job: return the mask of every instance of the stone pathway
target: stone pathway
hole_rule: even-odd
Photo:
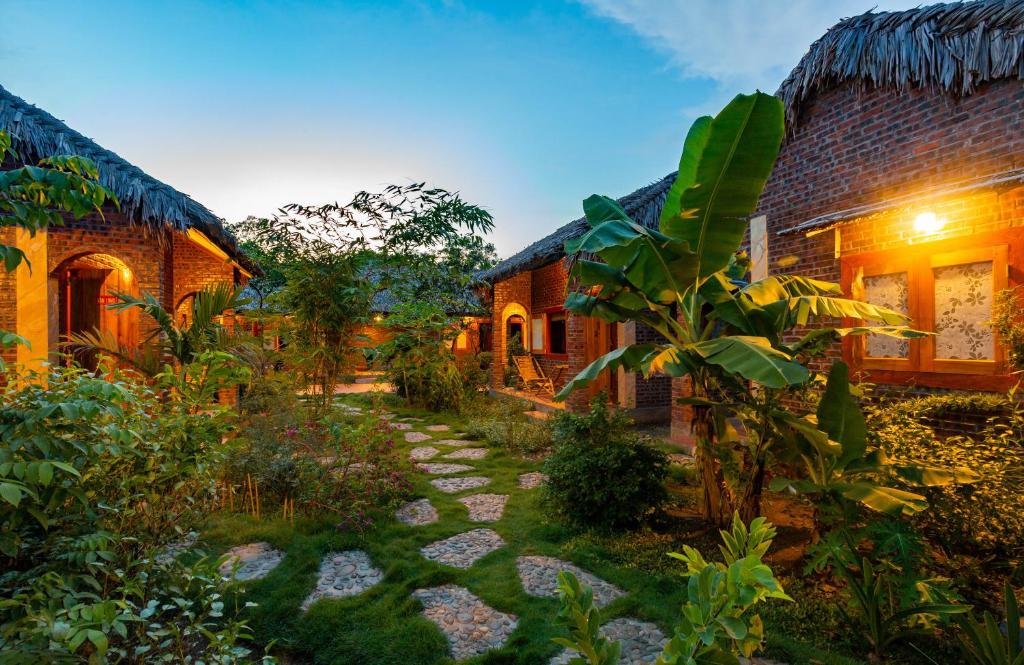
[[[191,531],[179,538],[167,544],[160,553],[156,554],[154,558],[155,562],[161,565],[169,564],[181,554],[194,547],[198,540],[199,536],[199,532],[195,531]]]
[[[236,561],[239,565],[238,569],[234,574],[237,581],[246,581],[260,579],[264,577],[281,563],[285,553],[275,549],[267,542],[258,542],[237,546],[231,549],[226,553],[227,559],[220,565],[219,572],[226,577],[230,577]]]
[[[545,474],[538,472],[532,472],[523,474],[518,477],[518,484],[521,489],[534,489],[538,488],[546,481],[547,477]]]
[[[482,487],[490,483],[491,478],[476,476],[466,476],[468,477],[448,478],[440,478],[431,480],[430,483],[437,489],[446,493],[452,494],[471,489]]]
[[[621,641],[621,654],[618,662],[622,665],[637,665],[654,663],[669,640],[655,624],[632,618],[620,618],[611,621],[601,627],[602,633],[612,641]],[[549,665],[567,665],[577,655],[575,651],[567,649],[549,661]]]
[[[352,550],[327,555],[321,562],[316,586],[302,604],[302,609],[306,610],[316,601],[322,598],[340,598],[358,595],[380,582],[383,578],[382,572],[373,566],[369,557],[364,551]]]
[[[429,425],[425,427],[426,430],[434,432],[446,432],[451,430],[451,426],[444,424],[439,424],[437,425]]]
[[[517,559],[517,571],[525,591],[529,595],[543,597],[557,597],[557,574],[561,571],[568,571],[573,573],[583,585],[591,586],[594,593],[594,602],[597,607],[604,607],[614,600],[625,595],[624,591],[573,564],[549,556],[522,556]]]
[[[411,431],[405,433],[404,437],[407,442],[412,443],[419,443],[433,439],[431,436],[421,432]]]
[[[694,464],[695,460],[693,456],[683,453],[672,453],[668,455],[668,460],[671,465],[681,465],[686,466]]]
[[[410,450],[409,455],[410,459],[415,460],[428,460],[438,455],[440,451],[438,449],[431,446],[419,446]]]
[[[441,474],[453,474],[473,470],[473,467],[462,464],[440,463],[428,463],[420,463],[416,466],[421,470],[427,473],[436,475]]]
[[[426,558],[437,563],[463,569],[467,569],[479,559],[504,546],[505,542],[498,533],[490,529],[478,528],[430,544],[420,549],[421,554]]]
[[[484,458],[488,452],[486,448],[462,448],[442,456],[447,459],[460,459],[479,460]]]
[[[517,616],[494,610],[467,589],[451,584],[438,587],[415,590],[412,595],[424,605],[423,615],[438,626],[448,639],[453,659],[462,660],[483,654],[489,650],[502,647],[517,626]]]
[[[403,422],[395,422],[393,421],[389,423],[392,430],[398,430],[400,431],[411,430],[413,426],[412,424]]]
[[[491,522],[498,521],[502,516],[509,495],[489,494],[477,494],[457,499],[467,507],[470,521],[479,522]]]
[[[440,444],[453,447],[462,447],[479,445],[480,442],[471,440],[455,439],[443,439],[433,442],[436,444]]]
[[[395,515],[398,520],[403,523],[410,526],[421,526],[431,524],[437,522],[439,518],[436,508],[430,503],[429,499],[424,498],[409,502],[397,509]]]

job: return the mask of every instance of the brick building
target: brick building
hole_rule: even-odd
[[[97,330],[111,334],[124,345],[138,344],[147,332],[137,310],[113,313],[104,306],[116,301],[115,292],[153,294],[177,317],[188,317],[192,297],[203,287],[220,282],[243,283],[253,270],[220,220],[204,206],[100,146],[47,113],[0,87],[0,128],[10,135],[19,160],[5,163],[5,168],[36,163],[39,159],[56,154],[74,154],[91,159],[98,167],[101,182],[117,195],[121,207],[106,206],[102,216],[94,214],[79,220],[66,219],[64,226],[53,226],[33,236],[11,227],[0,228],[0,242],[22,248],[31,263],[10,273],[0,270],[0,330],[15,331],[32,344],[2,350],[4,360],[36,369],[69,333]]]
[[[583,234],[590,227],[584,217],[564,226],[486,271],[480,277],[490,285],[488,292],[492,314],[490,325],[494,357],[492,365],[492,389],[503,389],[510,340],[515,336],[536,359],[558,390],[595,359],[619,346],[656,340],[657,332],[633,323],[607,324],[594,318],[582,317],[566,312],[564,304],[570,285],[564,243]],[[608,393],[614,403],[628,410],[639,420],[669,420],[671,383],[668,377],[658,376],[646,379],[636,373],[620,371],[608,372],[585,391],[577,391],[566,402],[575,411],[584,408],[591,396],[602,390]],[[673,173],[618,200],[634,221],[656,229],[667,191],[675,177]]]

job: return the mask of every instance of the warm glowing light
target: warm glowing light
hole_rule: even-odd
[[[918,233],[925,234],[931,234],[938,233],[944,227],[944,221],[933,212],[929,211],[918,213],[914,221],[914,228]]]
[[[131,272],[129,268],[123,267],[121,270],[123,282],[130,282],[131,278]]]
[[[374,321],[379,323],[380,322],[383,320],[383,316],[379,314],[378,313],[375,317],[374,315]]]

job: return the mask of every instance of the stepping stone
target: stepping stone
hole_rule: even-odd
[[[420,470],[430,474],[453,474],[473,470],[473,467],[462,464],[438,463],[423,463],[416,465]]]
[[[490,483],[490,478],[483,477],[467,476],[469,477],[447,478],[440,478],[431,480],[430,483],[437,489],[443,492],[451,494],[457,493],[466,490],[482,487]]]
[[[451,426],[444,424],[439,424],[437,425],[429,425],[425,427],[426,430],[434,432],[446,432],[451,430]]]
[[[181,537],[167,544],[154,558],[155,562],[162,565],[169,564],[181,554],[191,549],[197,543],[199,535],[199,531],[191,531]]]
[[[590,586],[593,590],[595,607],[604,607],[614,600],[625,595],[624,591],[584,570],[573,564],[548,556],[522,556],[517,559],[517,570],[525,592],[529,595],[541,597],[558,597],[557,573],[561,571],[568,571],[573,573],[583,585]]]
[[[409,453],[410,460],[427,460],[437,455],[440,451],[436,448],[428,446],[422,446],[411,449]]]
[[[388,412],[384,412],[379,415],[379,419],[384,420],[390,420],[396,418],[396,414]]]
[[[237,581],[246,581],[260,579],[264,577],[281,563],[285,553],[275,549],[267,542],[258,542],[237,546],[231,549],[226,553],[227,559],[220,565],[219,572],[226,577],[230,577],[236,562],[240,565],[234,575]]]
[[[632,618],[620,618],[609,622],[601,627],[602,632],[610,641],[619,641],[621,645],[621,653],[618,663],[622,665],[645,665],[655,662],[669,640],[655,624]],[[549,665],[568,665],[578,654],[573,650],[567,649],[549,661]]]
[[[365,412],[360,408],[342,403],[336,403],[335,408],[348,415],[361,415]]]
[[[677,465],[688,466],[695,463],[694,457],[690,455],[682,453],[672,453],[668,455],[668,460],[671,465]]]
[[[458,439],[443,439],[433,442],[436,444],[440,444],[448,446],[457,447],[473,446],[480,445],[478,441]]]
[[[518,478],[518,484],[521,489],[534,489],[539,487],[547,480],[547,476],[545,474],[538,472],[531,472],[520,475]]]
[[[390,426],[392,430],[404,431],[405,430],[412,430],[413,425],[409,423],[395,422],[389,422]]]
[[[463,448],[461,449],[444,455],[444,458],[449,459],[465,459],[478,460],[483,459],[487,453],[487,448]]]
[[[405,440],[410,443],[419,443],[433,439],[430,435],[425,434],[421,432],[410,431],[405,433]]]
[[[491,494],[477,494],[458,499],[459,502],[465,505],[468,509],[470,521],[479,522],[493,522],[501,519],[508,497],[507,495]]]
[[[423,615],[438,626],[448,640],[454,660],[462,660],[481,655],[490,650],[502,647],[517,627],[517,616],[494,610],[465,588],[451,584],[441,586],[415,590],[412,595],[424,605]]]
[[[369,557],[364,551],[352,550],[327,555],[321,562],[316,586],[302,604],[302,609],[306,610],[316,601],[322,598],[340,598],[358,595],[380,582],[383,578],[382,572],[373,566]]]
[[[429,499],[424,498],[407,503],[398,509],[395,514],[396,518],[401,522],[410,526],[419,526],[434,523],[438,521],[438,515],[437,511],[430,502]]]
[[[336,456],[322,456],[315,459],[320,465],[329,467],[334,465],[337,460]]]
[[[421,554],[426,558],[437,563],[463,569],[468,569],[479,559],[504,546],[505,542],[498,533],[490,529],[478,528],[430,544],[420,549]]]

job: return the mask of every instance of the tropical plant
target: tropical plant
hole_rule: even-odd
[[[1005,633],[990,612],[985,612],[981,620],[976,620],[965,614],[957,618],[957,623],[961,630],[958,636],[965,658],[974,665],[1024,665],[1024,648],[1021,641],[1020,614],[1013,587],[1007,582],[1004,588],[1004,598],[1006,629]]]
[[[519,455],[534,455],[550,449],[552,445],[552,429],[549,421],[535,419],[524,414],[524,402],[508,397],[493,398],[481,396],[464,403],[463,414],[466,420],[466,430],[469,437],[482,438],[492,445],[501,447]]]
[[[748,470],[738,475],[762,480],[769,446],[775,442],[767,416],[775,412],[778,401],[765,391],[806,386],[812,375],[800,358],[840,336],[873,332],[901,337],[919,335],[907,328],[905,315],[844,297],[836,285],[798,276],[773,276],[748,285],[740,283],[748,263],[737,255],[751,216],[775,161],[783,135],[782,102],[768,94],[738,95],[716,116],[697,119],[686,138],[677,176],[664,205],[658,231],[635,223],[613,199],[594,195],[583,202],[590,230],[580,238],[566,242],[566,252],[576,257],[570,274],[579,287],[566,301],[567,310],[609,322],[638,321],[660,332],[666,342],[621,347],[592,362],[559,393],[559,400],[598,377],[602,372],[618,368],[690,378],[694,410],[692,429],[703,483],[705,517],[723,525],[737,500],[726,488],[720,460],[725,454],[718,445],[726,438],[725,423],[739,410],[756,413],[761,429],[742,441]],[[885,325],[874,327],[821,328],[805,334],[795,343],[788,342],[788,334],[817,320],[834,318],[868,319]],[[760,489],[748,494],[743,513],[752,516],[759,509]]]
[[[559,413],[553,424],[553,452],[544,462],[543,471],[548,477],[543,487],[543,502],[551,513],[568,523],[578,527],[601,529],[634,528],[655,514],[669,498],[664,483],[668,468],[667,456],[644,438],[628,429],[629,419],[621,411],[608,408],[606,394],[594,396],[587,414]]]
[[[50,226],[63,226],[63,212],[77,219],[94,212],[102,217],[102,206],[108,203],[118,206],[119,202],[113,193],[99,182],[99,172],[92,160],[72,155],[56,155],[42,160],[35,166],[29,165],[9,170],[0,171],[0,227],[17,227],[32,235]],[[8,273],[13,271],[23,262],[29,263],[23,251],[15,246],[0,244],[0,260]],[[0,129],[0,163],[4,163],[9,156],[17,159],[17,154],[12,148],[11,135]]]
[[[600,612],[594,604],[592,587],[582,586],[572,571],[559,571],[557,578],[561,606],[558,615],[558,622],[569,629],[569,638],[559,637],[551,638],[554,642],[575,651],[578,655],[569,659],[569,665],[618,665],[621,648],[620,642],[610,640],[600,632],[601,621]]]
[[[1024,371],[1024,320],[1021,316],[1022,306],[1020,287],[1002,290],[997,294],[993,307],[991,325],[994,331],[999,337],[1000,342],[1007,350],[1010,365],[1018,372]]]
[[[184,324],[179,324],[154,295],[145,292],[139,297],[121,293],[115,294],[120,301],[107,306],[112,310],[139,309],[156,324],[139,345],[127,346],[120,343],[112,333],[98,330],[72,334],[66,345],[73,350],[95,351],[115,358],[152,377],[163,371],[164,365],[169,362],[181,369],[194,362],[199,355],[210,350],[231,350],[243,343],[243,338],[228,329],[219,320],[226,311],[233,310],[247,302],[242,296],[242,288],[224,282],[204,287],[192,300],[191,315]]]
[[[672,635],[656,662],[661,665],[739,665],[739,656],[749,657],[764,646],[764,629],[760,616],[751,612],[755,606],[771,598],[791,600],[763,560],[777,532],[764,518],[755,519],[748,527],[734,514],[730,530],[721,532],[723,562],[709,562],[694,548],[684,545],[684,552],[668,554],[686,564],[683,574],[687,579],[687,597]],[[591,589],[581,587],[575,577],[560,572],[559,587],[562,597],[561,621],[570,627],[570,637],[553,639],[584,656],[570,662],[585,665],[604,665],[618,662],[620,644],[611,642],[599,632],[600,616],[593,607]]]
[[[841,609],[849,624],[859,626],[876,660],[881,660],[894,643],[914,637],[934,633],[935,621],[946,621],[953,616],[969,612],[970,606],[953,602],[949,592],[933,580],[920,579],[917,569],[917,563],[908,556],[898,556],[894,559],[890,555],[899,553],[902,543],[892,548],[893,543],[876,548],[869,556],[858,551],[856,540],[847,529],[836,529],[815,546],[817,554],[811,565],[820,569],[831,569],[844,583],[844,590],[851,604],[858,612],[855,616]]]
[[[855,517],[851,512],[853,506],[860,505],[882,513],[913,514],[928,506],[924,496],[898,487],[897,480],[917,486],[937,486],[976,481],[978,474],[967,468],[941,468],[918,462],[903,463],[890,459],[881,448],[869,446],[865,417],[851,391],[848,366],[837,361],[830,371],[826,388],[820,399],[816,418],[782,415],[776,419],[778,436],[790,444],[780,456],[783,460],[801,468],[803,477],[796,479],[777,477],[770,482],[773,490],[791,489],[815,498],[816,521],[837,522]]]

